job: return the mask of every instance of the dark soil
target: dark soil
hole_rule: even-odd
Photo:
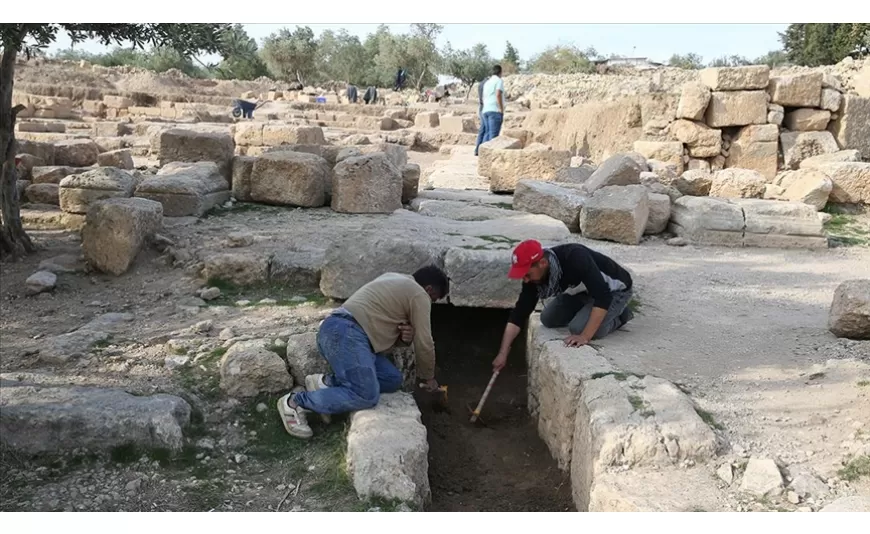
[[[432,495],[431,511],[574,511],[569,476],[559,470],[545,445],[537,436],[536,421],[527,413],[526,370],[523,340],[517,340],[507,366],[500,374],[481,413],[481,421],[475,424],[469,422],[470,412],[477,404],[492,374],[491,363],[497,352],[507,317],[507,311],[435,305],[433,309],[432,323],[438,361],[438,381],[448,386],[448,411],[439,410],[437,404],[420,401],[423,420],[429,431],[429,472]]]

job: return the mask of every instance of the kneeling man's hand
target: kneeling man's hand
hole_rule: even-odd
[[[398,327],[400,334],[401,340],[405,343],[411,343],[414,338],[414,329],[412,325],[408,324],[400,324]]]
[[[585,337],[581,335],[570,335],[564,339],[565,345],[569,347],[579,347],[587,344],[591,341]]]

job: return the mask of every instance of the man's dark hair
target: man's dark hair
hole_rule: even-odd
[[[447,275],[438,267],[434,265],[430,265],[417,270],[413,275],[414,280],[422,287],[431,286],[437,289],[441,298],[447,296],[449,292],[449,281]]]
[[[499,65],[495,65],[494,67],[493,65],[492,71],[493,75],[500,76],[502,72],[502,67]]]

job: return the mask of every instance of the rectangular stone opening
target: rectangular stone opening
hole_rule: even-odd
[[[538,437],[536,420],[530,416],[527,407],[527,371],[525,353],[525,331],[515,342],[506,367],[499,375],[481,414],[482,423],[470,424],[469,404],[472,410],[477,404],[492,374],[491,362],[496,356],[509,312],[505,310],[434,305],[432,315],[433,334],[436,346],[439,382],[448,386],[448,411],[437,410],[418,395],[418,401],[427,430],[429,446],[429,473],[432,496],[431,511],[575,511],[568,474],[559,470],[547,447]]]

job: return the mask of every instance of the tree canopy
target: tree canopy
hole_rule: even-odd
[[[851,54],[862,56],[870,55],[870,23],[802,23],[790,24],[779,36],[788,60],[792,63],[804,66],[817,66],[837,63]]]
[[[66,32],[73,44],[89,39],[95,39],[105,45],[115,44],[120,45],[128,43],[137,48],[149,45],[157,49],[157,57],[169,57],[172,53],[187,59],[197,53],[221,53],[223,44],[221,37],[230,27],[225,24],[160,24],[156,23],[134,24],[0,24],[0,41],[2,48],[0,59],[0,156],[2,163],[0,170],[0,211],[2,218],[0,229],[0,254],[18,256],[34,251],[34,247],[29,237],[23,229],[20,217],[20,201],[17,188],[18,178],[15,159],[17,149],[14,134],[14,123],[21,106],[12,107],[15,64],[18,54],[22,52],[28,56],[43,49],[56,40],[59,33]]]

